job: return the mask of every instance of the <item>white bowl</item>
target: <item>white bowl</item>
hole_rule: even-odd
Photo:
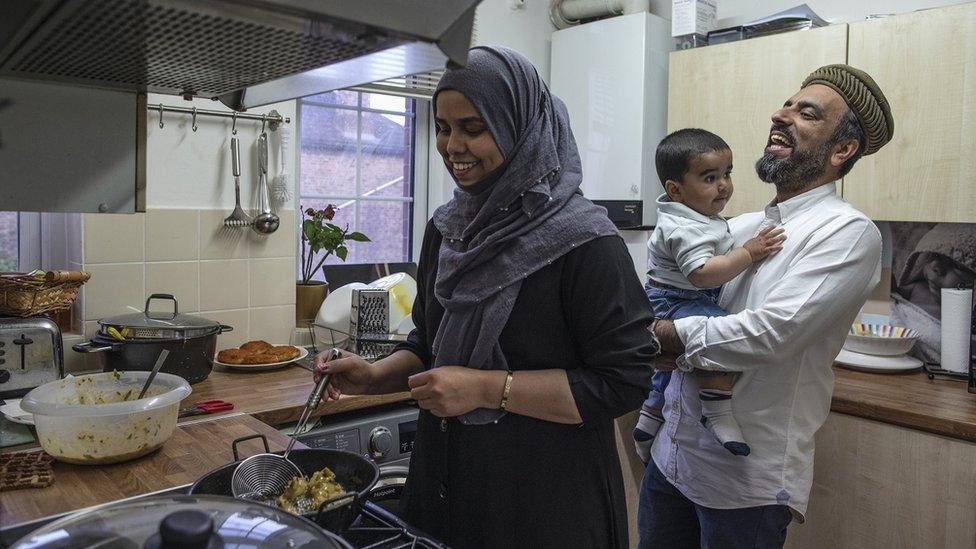
[[[909,351],[918,339],[918,333],[914,330],[887,325],[871,324],[854,324],[848,334],[843,347],[846,350],[864,354],[879,356],[894,356],[903,355]]]
[[[379,279],[370,283],[369,287],[389,290],[390,304],[389,319],[391,332],[395,331],[405,317],[410,316],[417,293],[417,281],[407,273],[399,272]]]
[[[61,461],[80,464],[101,464],[122,462],[148,454],[161,446],[172,434],[176,424],[180,401],[192,392],[185,379],[171,374],[158,373],[144,399],[124,400],[138,395],[150,372],[142,371],[100,373],[67,378],[47,383],[29,392],[20,403],[25,411],[33,413],[37,436],[41,445],[46,452]]]

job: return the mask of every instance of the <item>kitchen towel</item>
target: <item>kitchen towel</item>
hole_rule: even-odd
[[[963,289],[941,288],[941,365],[943,369],[955,372],[968,373],[970,360],[971,325],[972,321],[973,289]]]

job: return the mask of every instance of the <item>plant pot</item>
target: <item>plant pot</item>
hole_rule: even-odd
[[[303,326],[309,322],[314,321],[323,302],[329,291],[329,286],[327,282],[317,281],[311,281],[306,284],[300,282],[296,282],[296,326]]]

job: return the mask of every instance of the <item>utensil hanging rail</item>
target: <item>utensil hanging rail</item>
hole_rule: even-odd
[[[196,116],[208,116],[228,118],[232,118],[234,121],[233,133],[236,134],[236,124],[237,120],[247,120],[260,121],[268,126],[272,131],[276,131],[279,125],[283,123],[287,124],[290,123],[290,117],[284,117],[275,110],[265,114],[254,114],[224,111],[165,105],[161,103],[148,105],[148,110],[158,112],[159,114],[159,127],[163,129],[164,125],[162,118],[164,112],[168,112],[189,114],[193,117],[192,122],[192,127],[193,131],[197,131],[196,120]]]

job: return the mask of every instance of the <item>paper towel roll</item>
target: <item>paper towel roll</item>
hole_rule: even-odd
[[[941,293],[941,367],[946,370],[965,373],[969,371],[971,330],[973,299],[973,289],[960,289],[942,288]]]

